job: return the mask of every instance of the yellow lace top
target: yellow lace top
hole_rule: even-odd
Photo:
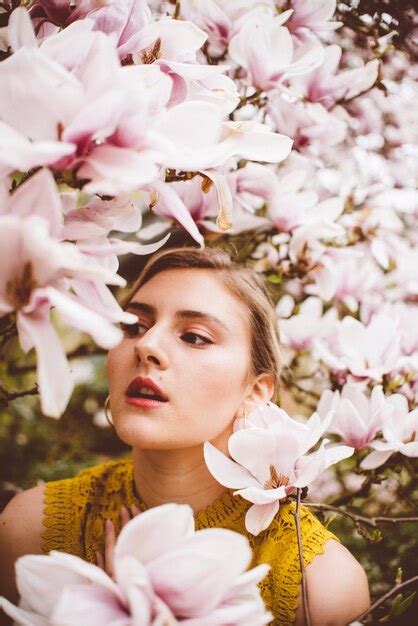
[[[104,551],[104,521],[108,518],[113,520],[119,533],[119,510],[122,505],[129,506],[135,505],[145,511],[145,507],[136,497],[132,460],[124,459],[109,462],[84,470],[76,477],[46,483],[45,487],[43,524],[45,528],[42,537],[42,550],[46,553],[53,549],[76,555],[90,562],[95,562],[95,550]],[[253,565],[268,562],[271,566],[269,574],[260,584],[263,600],[274,616],[273,626],[287,626],[293,623],[298,602],[300,575],[294,516],[290,513],[295,504],[282,505],[270,527],[255,537],[246,532],[244,522],[245,514],[251,504],[239,497],[226,493],[206,509],[195,516],[196,529],[215,527],[227,528],[242,533],[249,539],[253,552]],[[327,539],[339,540],[334,534],[327,530],[307,508],[301,506],[301,519],[302,541],[305,564],[309,564],[315,555],[322,553]]]

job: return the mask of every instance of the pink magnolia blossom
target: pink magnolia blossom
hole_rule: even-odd
[[[274,193],[269,198],[268,214],[280,232],[291,232],[297,227],[309,225],[320,222],[333,223],[338,219],[343,211],[344,205],[343,199],[336,197],[320,201],[317,193],[313,190],[305,187],[307,176],[307,170],[296,169],[277,177],[277,187]]]
[[[269,402],[265,408],[252,412],[248,419],[250,428],[244,428],[243,419],[238,424],[238,428],[230,437],[228,442],[229,458],[207,441],[204,445],[205,460],[209,470],[218,482],[227,487],[236,490],[233,495],[239,495],[254,504],[247,511],[245,522],[247,530],[255,535],[267,528],[280,508],[280,501],[296,491],[296,489],[305,487],[315,480],[318,475],[330,465],[350,456],[354,450],[347,446],[327,446],[328,440],[323,440],[317,451],[309,452],[317,443],[334,416],[331,410],[322,421],[317,413],[313,414],[305,424],[299,422],[289,417],[286,412]]]
[[[141,209],[137,207],[128,195],[120,195],[115,199],[105,201],[95,195],[87,204],[80,207],[76,206],[78,199],[77,192],[72,192],[65,195],[66,204],[63,231],[63,238],[72,240],[89,239],[101,236],[108,236],[111,231],[116,231],[126,233],[138,232],[142,224],[142,216]]]
[[[223,110],[224,115],[230,114],[236,107],[240,100],[236,83],[230,78],[224,74],[227,68],[220,65],[208,65],[191,62],[182,62],[159,59],[154,62],[172,81],[171,96],[166,106],[170,107],[187,100],[195,100],[212,102]]]
[[[400,347],[403,355],[412,356],[418,353],[418,307],[414,304],[394,301],[394,303],[390,302],[386,303],[382,308],[382,312],[398,320],[399,326]]]
[[[288,346],[295,350],[310,350],[321,329],[323,322],[323,303],[319,298],[311,296],[307,298],[300,304],[298,314],[290,317],[281,319],[280,324],[281,335],[284,345]]]
[[[171,144],[171,149],[167,150],[163,163],[168,167],[193,171],[217,167],[225,163],[230,157],[235,156],[250,160],[270,162],[275,163],[284,160],[290,153],[292,146],[292,140],[287,136],[272,132],[266,125],[252,121],[226,122],[222,120],[223,114],[222,110],[212,104],[200,102],[186,102],[161,114],[158,124],[159,133]],[[202,118],[205,122],[202,129]]]
[[[370,443],[385,423],[385,411],[388,405],[381,385],[375,386],[369,396],[355,384],[347,383],[340,392],[327,389],[323,391],[317,408],[319,415],[323,418],[331,409],[335,409],[335,416],[331,424],[328,428],[328,432],[339,435],[346,444],[358,449],[362,449]]]
[[[62,227],[62,209],[52,176],[47,170],[41,170],[18,188],[2,207],[0,236],[2,241],[3,272],[0,287],[0,316],[15,312],[20,342],[25,353],[34,347],[37,354],[37,374],[43,413],[57,418],[66,406],[73,387],[64,350],[50,322],[50,308],[56,308],[64,321],[78,330],[89,333],[98,344],[106,348],[115,346],[122,337],[120,330],[113,326],[110,322],[129,321],[136,317],[122,311],[108,291],[106,284],[124,284],[123,279],[92,256],[85,255],[75,244],[60,240],[60,231]],[[71,290],[72,281],[91,281],[105,291],[112,303],[111,320],[89,307],[88,296],[83,303]]]
[[[117,51],[122,60],[128,53],[136,64],[155,64],[169,77],[172,83],[171,95],[166,105],[172,106],[188,99],[214,100],[224,108],[226,115],[234,110],[239,101],[235,82],[223,74],[227,68],[196,63],[196,53],[208,36],[192,23],[166,17],[156,21],[152,21],[148,5],[142,0],[121,0],[94,7],[89,0],[80,4],[70,15],[70,23],[86,17],[94,24],[94,29],[118,38]],[[9,38],[12,48],[16,50],[23,45],[36,45],[34,34],[29,23],[24,21],[25,11],[20,9],[12,14],[9,30]],[[36,2],[31,9],[37,8]],[[44,6],[45,1],[40,0]]]
[[[245,572],[252,558],[248,540],[241,534],[220,528],[195,531],[193,513],[188,505],[167,504],[146,511],[129,522],[118,536],[114,552],[114,581],[98,567],[75,556],[54,551],[48,555],[30,555],[21,557],[16,563],[17,585],[22,600],[20,607],[16,607],[4,598],[0,598],[0,605],[18,624],[90,626],[92,617],[103,626],[174,626],[181,623],[185,626],[261,626],[270,622],[272,615],[265,610],[257,584],[266,574],[268,566],[264,564]]]
[[[22,136],[31,139],[36,145],[38,141],[62,142],[73,146],[73,154],[53,164],[56,170],[76,170],[78,179],[87,180],[84,191],[111,195],[134,190],[157,179],[161,165],[175,169],[198,170],[219,166],[232,156],[274,162],[284,159],[290,152],[292,142],[289,138],[270,131],[265,125],[254,122],[223,122],[225,107],[216,100],[186,101],[167,109],[167,104],[171,96],[172,81],[159,65],[121,66],[111,37],[92,30],[93,23],[87,19],[74,23],[58,34],[44,40],[38,49],[22,47],[0,65],[0,77],[9,96],[0,97],[0,114],[9,128],[18,128]],[[74,43],[76,35],[80,38],[74,54]],[[12,28],[20,28],[16,21]],[[24,114],[30,108],[31,116]]]
[[[141,32],[136,35],[136,41],[134,46],[131,43],[129,52],[142,51],[132,57],[138,63],[142,62],[147,63],[153,60],[152,55],[157,41],[158,43],[158,52],[153,56],[169,61],[195,61],[196,53],[206,41],[207,34],[190,21],[177,20],[167,16],[162,16],[159,20],[152,22],[145,26]]]
[[[325,255],[327,248],[321,242],[321,240],[331,240],[344,235],[344,230],[342,226],[328,219],[313,219],[293,230],[291,240],[289,246],[289,257],[295,263],[299,262],[312,269],[316,269]],[[335,201],[336,199],[332,199],[329,201],[324,201],[323,206],[326,213],[329,208],[331,214],[339,211],[341,204]]]
[[[314,350],[317,358],[321,359],[330,369],[336,372],[347,372],[355,379],[380,381],[383,375],[395,368],[400,356],[400,345],[397,321],[383,314],[376,314],[371,317],[369,324],[365,325],[351,316],[345,316],[335,327],[334,332],[329,334],[326,340],[320,338],[315,344]]]
[[[188,213],[198,228],[217,233],[221,233],[227,230],[229,234],[234,234],[257,226],[269,224],[269,220],[254,215],[252,211],[246,211],[243,205],[243,177],[242,169],[249,173],[251,166],[263,168],[260,164],[249,163],[247,167],[225,174],[221,171],[213,169],[202,170],[199,175],[188,181],[175,182],[168,184],[163,183],[149,185],[155,191],[155,197],[151,196],[153,204],[153,212],[160,216],[169,220],[174,220],[183,226],[198,243],[203,244],[202,236],[196,232],[196,228],[190,221]],[[151,231],[154,236],[158,231],[152,227]],[[163,194],[158,192],[163,186]]]
[[[256,7],[262,6],[271,7],[272,3],[271,0],[233,0],[183,0],[181,4],[181,13],[183,17],[192,21],[205,31],[208,35],[209,51],[211,55],[215,56],[222,55],[227,47],[230,39],[237,27],[237,23],[241,17]]]
[[[336,6],[336,0],[292,0],[292,4],[293,12],[288,22],[288,27],[291,32],[303,38],[309,31],[317,35],[327,34],[332,31],[342,26],[342,22],[330,21],[335,12]]]
[[[50,165],[73,153],[75,147],[69,143],[60,143],[48,140],[32,142],[29,138],[25,137],[13,128],[0,120],[1,153],[0,151],[0,178],[16,170],[26,171],[31,169],[36,166]]]
[[[111,231],[116,231],[128,233],[134,232],[138,235],[142,222],[142,212],[127,196],[120,195],[117,199],[103,200],[97,197],[82,207],[68,209],[69,199],[67,197],[67,211],[65,215],[62,233],[63,238],[75,241],[79,250],[90,257],[94,257],[99,263],[103,263],[108,268],[112,268],[115,273],[119,270],[118,256],[130,253],[141,255],[150,254],[159,249],[169,239],[170,233],[160,240],[151,244],[142,244],[136,241],[122,239],[109,236]],[[73,202],[78,199],[74,192],[71,197]],[[106,308],[102,312],[106,317]],[[92,289],[91,298],[95,294]]]
[[[331,45],[324,48],[324,59],[321,65],[305,76],[297,77],[292,81],[292,87],[302,96],[312,102],[320,102],[325,108],[329,109],[333,107],[337,101],[350,99],[370,89],[377,80],[379,68],[379,61],[375,59],[359,67],[337,72],[342,52],[341,46]]]
[[[293,76],[310,72],[323,62],[323,48],[317,41],[307,43],[306,46],[301,46],[296,50],[289,30],[283,24],[289,16],[289,10],[278,15],[271,11],[256,9],[246,14],[240,21],[240,28],[230,41],[228,49],[232,59],[247,71],[249,84],[265,92],[272,89]]]
[[[84,187],[90,192],[99,192],[111,195],[137,188],[140,184],[154,179],[158,172],[157,160],[160,153],[145,131],[151,99],[155,108],[162,88],[165,98],[169,98],[170,80],[156,68],[127,67],[121,68],[112,40],[104,34],[91,31],[92,22],[85,21],[74,24],[57,35],[47,38],[39,49],[22,47],[0,65],[0,77],[5,88],[0,97],[0,114],[5,124],[20,131],[21,137],[32,140],[35,150],[39,142],[72,147],[72,154],[54,162],[54,168],[67,170],[76,167],[78,176],[92,181]],[[74,51],[74,39],[79,32],[80,39],[76,54],[70,55],[70,48]],[[149,69],[158,73],[152,80],[149,74]],[[141,86],[142,93],[134,93]],[[31,116],[26,115],[27,110],[31,110]]]
[[[306,287],[306,293],[318,296],[326,301],[332,298],[334,302],[342,302],[353,314],[359,310],[360,304],[371,301],[376,297],[380,299],[384,291],[384,276],[368,250],[360,246],[337,249],[330,248],[321,259],[321,267],[311,274],[315,283]]]
[[[345,139],[347,132],[347,122],[326,110],[320,103],[289,102],[279,93],[270,93],[267,108],[275,129],[279,132],[286,132],[294,141],[294,148],[300,151],[312,151],[339,144]]]
[[[374,450],[363,459],[359,466],[366,470],[374,469],[384,464],[394,452],[399,452],[409,457],[418,457],[418,407],[409,412],[408,401],[404,395],[397,393],[389,397],[386,402],[388,407],[382,428],[383,440],[379,439],[374,440],[368,445]]]

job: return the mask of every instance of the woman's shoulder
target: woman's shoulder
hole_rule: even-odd
[[[26,554],[42,554],[41,544],[42,540],[43,524],[42,525],[44,484],[41,484],[33,488],[22,492],[13,497],[0,515],[0,561],[2,565],[0,569],[0,595],[4,595],[12,601],[17,600],[17,592],[14,579],[14,566],[16,559]]]
[[[300,523],[302,546],[308,591],[310,617],[313,626],[344,626],[368,608],[370,601],[367,577],[361,565],[349,551],[341,543],[338,537],[322,524],[313,512],[307,507],[302,505],[300,509]],[[283,567],[286,574],[283,580],[279,580],[280,585],[287,585],[289,589],[296,589],[297,609],[294,602],[289,602],[289,606],[296,610],[295,626],[301,626],[305,623],[301,598],[301,580],[295,518],[295,504],[283,506],[275,519],[268,534],[271,544],[270,549],[277,546],[276,554],[280,556],[277,568]]]
[[[39,552],[40,540],[42,528],[42,519],[44,487],[43,483],[29,489],[21,492],[15,495],[8,503],[0,515],[0,539],[7,534],[7,538],[12,540],[16,549],[20,552],[25,553],[31,552],[34,553]]]
[[[306,569],[306,578],[311,622],[313,626],[342,626],[351,622],[370,606],[370,597],[367,576],[362,566],[349,551],[342,544],[331,539],[325,544],[323,553],[317,555]],[[299,602],[296,614],[295,626],[302,626],[305,622],[301,598],[299,594]]]

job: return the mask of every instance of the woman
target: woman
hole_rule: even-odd
[[[109,405],[116,434],[133,449],[132,459],[107,463],[84,471],[76,478],[47,483],[18,495],[8,505],[1,518],[0,550],[3,566],[0,592],[15,602],[17,596],[13,578],[13,562],[22,554],[62,550],[99,564],[111,573],[111,550],[115,535],[131,516],[142,510],[168,502],[187,503],[194,509],[197,528],[220,526],[248,535],[254,553],[254,563],[269,562],[272,570],[261,585],[263,598],[275,617],[274,625],[305,624],[300,598],[300,577],[294,518],[291,512],[294,505],[283,505],[269,528],[255,537],[247,534],[243,519],[250,503],[232,495],[211,476],[203,460],[203,443],[208,440],[225,453],[235,419],[244,416],[256,406],[265,404],[276,394],[280,367],[277,320],[273,306],[259,276],[250,270],[236,267],[225,253],[211,249],[182,248],[157,253],[149,261],[126,299],[125,308],[138,316],[138,322],[124,328],[124,339],[108,355]],[[369,606],[368,583],[362,567],[328,530],[306,508],[302,508],[301,522],[311,623],[318,626],[347,624]]]

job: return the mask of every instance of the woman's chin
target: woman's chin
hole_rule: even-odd
[[[133,413],[129,411],[125,411],[123,415],[119,415],[115,423],[116,432],[119,438],[125,443],[133,448],[155,450],[167,450],[182,447],[176,444],[177,437],[174,436],[168,420],[164,420],[161,415],[151,415],[145,412],[136,411]]]

